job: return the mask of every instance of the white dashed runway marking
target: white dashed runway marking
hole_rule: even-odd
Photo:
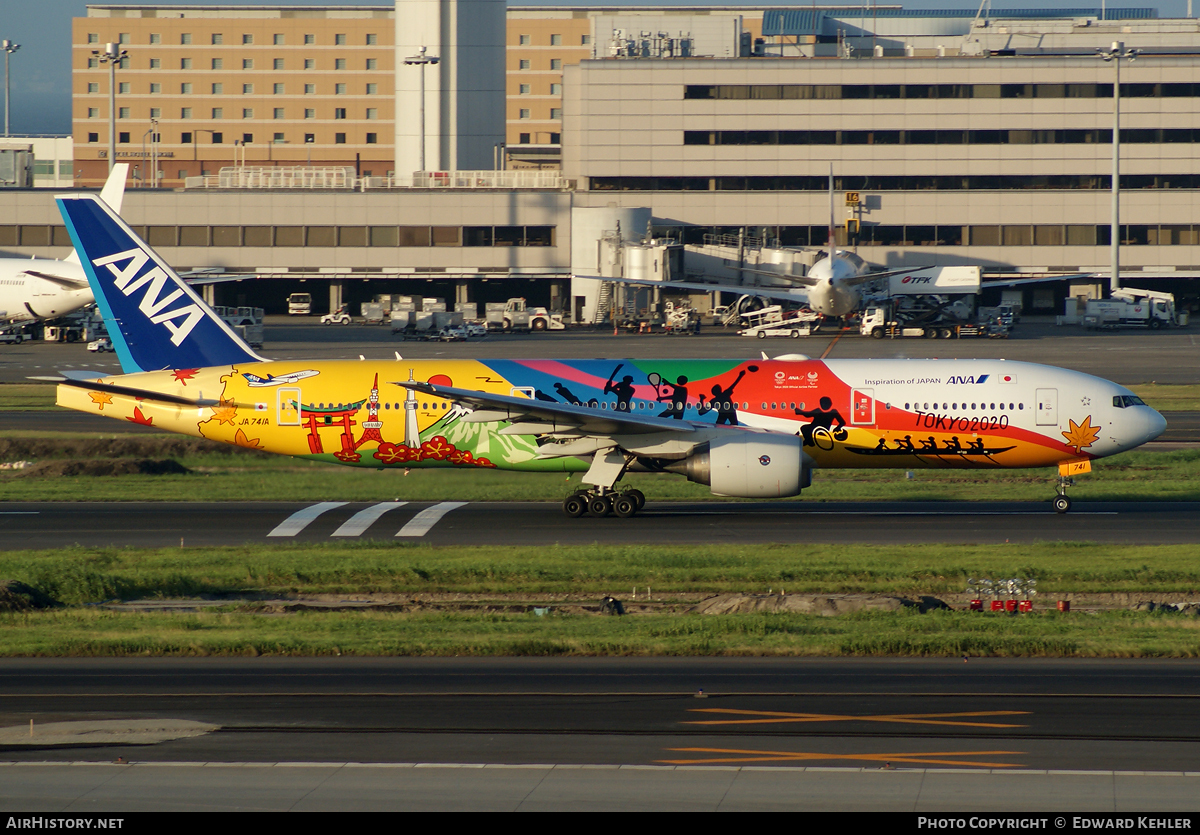
[[[425,509],[420,512],[395,535],[401,537],[416,537],[423,536],[447,513],[459,507],[466,505],[466,502],[443,502]]]
[[[268,534],[267,537],[277,537],[294,536],[300,532],[318,517],[327,511],[348,504],[344,502],[323,502],[305,508],[291,515]]]
[[[349,537],[358,536],[363,533],[386,512],[407,504],[403,501],[395,501],[393,502],[385,502],[374,505],[358,512],[338,528],[332,535],[336,537]]]

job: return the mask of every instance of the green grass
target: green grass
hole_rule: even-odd
[[[1062,614],[1048,610],[1020,616],[954,611],[866,611],[830,618],[792,613],[712,615],[684,614],[690,602],[715,592],[868,593],[913,597],[963,592],[968,576],[1036,577],[1043,607],[1062,594],[1138,592],[1173,601],[1197,599],[1200,573],[1192,545],[1138,547],[1069,543],[892,546],[774,545],[668,546],[434,547],[423,544],[362,542],[170,549],[83,549],[0,552],[0,576],[21,581],[61,604],[48,610],[0,612],[0,656],[254,655],[695,655],[1118,657],[1200,657],[1200,618],[1180,613],[1116,611]],[[358,595],[385,594],[408,611],[304,611],[264,616],[256,599],[304,594]],[[99,608],[94,604],[115,599],[191,597],[201,595],[226,596],[227,604],[201,613],[128,612]],[[595,604],[606,593],[625,594],[633,586],[653,588],[657,608],[619,618],[581,613],[580,602]],[[477,611],[429,611],[432,594],[447,602],[470,598]],[[513,611],[513,606],[550,605],[548,616]],[[478,611],[489,603],[507,606],[504,612]]]
[[[260,655],[457,656],[669,656],[882,656],[1121,657],[1200,657],[1200,620],[1182,615],[1115,612],[1093,615],[1046,613],[1014,617],[988,613],[940,612],[927,614],[866,612],[834,618],[781,614],[595,617],[589,616],[482,615],[377,613],[305,613],[283,618],[265,618],[230,611],[180,616],[73,609],[28,615],[0,615],[0,626],[6,636],[0,656]]]
[[[2,383],[0,387],[0,411],[33,410],[50,410],[58,408],[55,404],[55,385],[50,383]]]
[[[650,585],[659,600],[679,594],[730,592],[765,593],[770,588],[798,593],[944,594],[964,591],[968,576],[1037,578],[1041,594],[1074,593],[1154,592],[1200,596],[1200,567],[1193,545],[1130,546],[1089,543],[1006,544],[998,531],[991,543],[875,546],[804,544],[714,545],[706,547],[637,545],[434,547],[422,544],[378,542],[248,545],[218,548],[118,549],[71,548],[57,551],[0,551],[0,577],[24,582],[66,605],[82,605],[112,599],[251,594],[456,593],[479,595],[602,595]]]

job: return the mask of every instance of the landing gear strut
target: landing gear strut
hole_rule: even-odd
[[[1067,488],[1074,485],[1074,479],[1059,475],[1058,479],[1057,490],[1057,494],[1052,503],[1053,508],[1057,514],[1065,514],[1071,509],[1071,501],[1066,492]]]
[[[602,517],[614,514],[622,518],[633,517],[645,504],[645,496],[640,490],[628,489],[618,492],[607,488],[593,487],[581,488],[563,501],[563,510],[569,517],[578,518],[586,514],[595,517]]]

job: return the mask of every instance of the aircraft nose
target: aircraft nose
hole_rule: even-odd
[[[1135,408],[1130,410],[1130,431],[1131,439],[1135,445],[1143,444],[1156,438],[1164,432],[1167,426],[1167,421],[1161,413],[1149,407]]]

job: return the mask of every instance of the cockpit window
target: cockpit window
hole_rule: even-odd
[[[1132,406],[1146,405],[1142,399],[1134,395],[1117,395],[1113,397],[1113,406],[1117,408],[1124,408]]]

